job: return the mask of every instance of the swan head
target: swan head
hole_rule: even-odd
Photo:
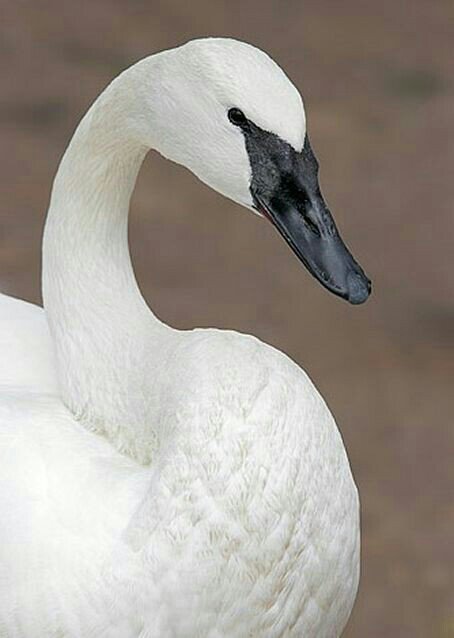
[[[185,166],[212,188],[243,206],[260,214],[272,223],[300,260],[325,288],[354,304],[361,304],[368,298],[371,288],[370,282],[343,242],[320,190],[318,178],[318,164],[307,133],[305,113],[301,95],[283,71],[267,54],[252,46],[232,39],[208,38],[189,42],[178,48],[152,56],[154,71],[149,74],[150,86],[146,88],[147,110],[146,127],[147,143],[166,157]]]

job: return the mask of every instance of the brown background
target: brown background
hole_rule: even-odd
[[[346,636],[350,638],[454,637],[454,493],[452,401],[454,292],[453,259],[454,223],[454,3],[450,0],[332,0],[155,2],[105,0],[95,1],[3,2],[0,8],[0,289],[39,302],[40,237],[52,177],[62,152],[80,115],[114,74],[142,56],[201,35],[227,35],[245,39],[267,50],[287,71],[305,97],[312,141],[320,160],[323,189],[348,243],[374,281],[374,295],[364,307],[351,307],[325,292],[302,268],[270,226],[202,186],[189,173],[153,155],[147,161],[134,197],[131,242],[139,281],[147,299],[162,318],[179,327],[215,325],[253,333],[285,351],[306,368],[331,406],[343,433],[362,498],[363,528],[363,569],[360,593]]]

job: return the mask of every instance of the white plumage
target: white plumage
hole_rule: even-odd
[[[176,331],[158,321],[143,301],[133,275],[127,243],[127,219],[130,195],[143,157],[150,146],[186,166],[211,186],[250,209],[250,167],[241,134],[225,119],[225,109],[239,102],[254,120],[300,150],[306,133],[302,98],[281,70],[261,51],[233,40],[207,39],[147,58],[120,75],[100,96],[80,124],[61,163],[52,191],[43,249],[43,291],[46,310],[0,295],[0,636],[7,638],[132,638],[286,636],[317,638],[340,636],[356,596],[359,571],[358,499],[342,440],[327,407],[304,372],[282,353],[250,336],[219,330]]]

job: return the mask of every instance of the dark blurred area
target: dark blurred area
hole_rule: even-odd
[[[254,334],[289,354],[308,371],[330,406],[343,434],[362,499],[363,563],[359,597],[346,633],[346,638],[454,638],[454,430],[453,426],[454,248],[454,3],[450,0],[374,1],[370,0],[234,1],[167,2],[102,0],[93,3],[61,1],[40,2],[3,2],[0,29],[0,290],[33,301],[40,302],[40,240],[51,182],[64,148],[83,112],[113,76],[143,56],[205,34],[241,38],[265,49],[286,71],[305,97],[311,140],[320,161],[322,188],[347,243],[373,280],[374,294],[365,306],[353,307],[327,293],[305,271],[270,225],[210,191],[184,170],[152,154],[148,157],[133,199],[131,246],[139,282],[149,303],[164,320],[177,327],[218,326]]]

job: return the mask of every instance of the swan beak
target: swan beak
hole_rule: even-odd
[[[321,193],[318,180],[318,164],[307,136],[301,153],[294,152],[290,162],[288,155],[279,173],[280,177],[271,189],[251,189],[255,206],[276,228],[300,260],[317,280],[328,290],[354,304],[363,304],[371,293],[371,283],[344,243]],[[274,164],[279,170],[279,163]]]

